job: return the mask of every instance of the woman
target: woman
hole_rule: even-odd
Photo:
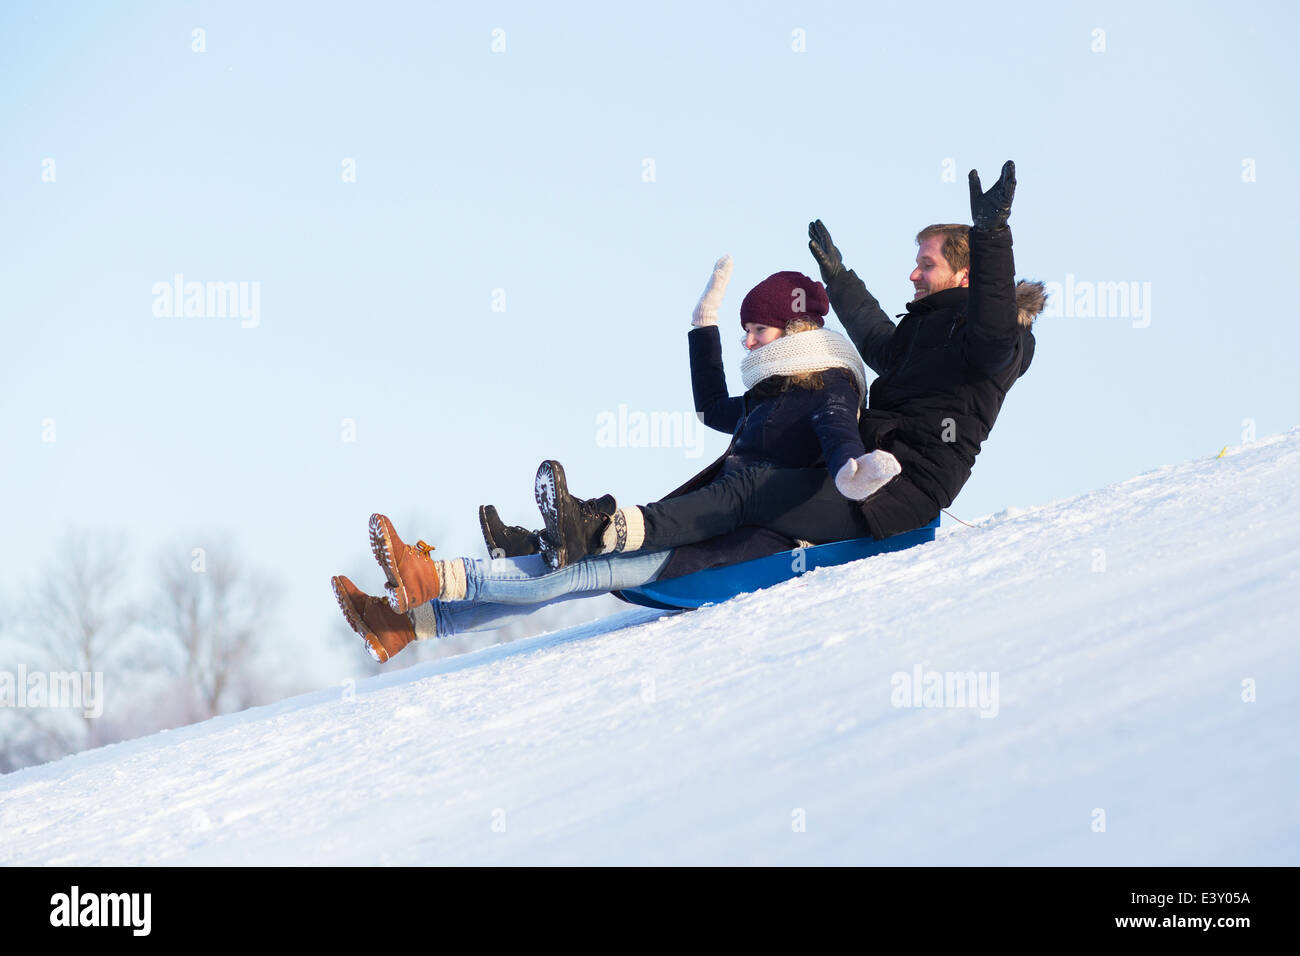
[[[733,266],[729,256],[721,258],[694,312],[689,342],[696,409],[706,425],[733,435],[726,454],[684,488],[753,468],[826,466],[836,477],[836,486],[848,497],[862,500],[900,471],[894,457],[880,450],[867,456],[856,425],[867,394],[864,366],[856,350],[842,335],[822,328],[830,305],[823,285],[793,271],[774,274],[747,293],[739,312],[748,354],[742,366],[747,391],[742,397],[727,396],[716,317]],[[559,463],[543,462],[537,481],[539,503],[550,532],[566,521],[589,520],[610,547],[590,546],[591,556],[570,564],[553,543],[560,535],[540,534],[538,553],[503,558],[435,560],[424,542],[406,545],[385,515],[373,515],[370,527],[372,549],[387,578],[385,599],[365,594],[343,576],[332,578],[335,596],[347,620],[379,661],[387,660],[412,641],[498,627],[550,602],[632,587],[718,565],[749,560],[793,547],[795,542],[765,529],[743,528],[721,538],[669,551],[636,551],[639,509],[566,513],[570,498]]]

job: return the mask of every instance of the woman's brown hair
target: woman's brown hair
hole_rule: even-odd
[[[814,371],[793,374],[787,377],[783,391],[795,388],[814,390],[823,388],[825,384],[823,371]],[[823,327],[821,323],[805,318],[796,318],[788,322],[784,328],[783,337],[801,332],[819,329]]]

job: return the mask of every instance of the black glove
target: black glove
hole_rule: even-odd
[[[1009,217],[1016,184],[1014,162],[1009,160],[1003,166],[1000,178],[986,193],[981,191],[980,177],[975,169],[969,172],[970,199],[972,219],[975,228],[986,231],[994,231],[1005,227]]]
[[[843,271],[843,264],[840,252],[834,245],[828,232],[819,219],[809,224],[809,249],[819,266],[824,283],[829,284],[831,279]]]

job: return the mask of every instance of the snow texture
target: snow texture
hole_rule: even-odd
[[[1300,861],[1296,800],[1300,682],[1300,428],[1211,458],[1166,467],[1081,497],[943,528],[934,544],[816,572],[718,606],[676,616],[635,609],[596,623],[428,664],[0,776],[0,864],[995,864],[1294,865]],[[896,675],[982,671],[997,678],[996,716],[969,706],[894,706]]]

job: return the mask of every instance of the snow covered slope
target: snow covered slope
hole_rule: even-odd
[[[974,528],[946,526],[932,545],[814,573],[726,604],[675,617],[636,609],[587,626],[450,659],[0,776],[0,864],[458,863],[1300,864],[1300,734],[1300,429],[1210,458],[1167,467],[1073,500],[990,516]],[[963,673],[985,677],[983,706],[941,695],[899,707],[905,680]]]

